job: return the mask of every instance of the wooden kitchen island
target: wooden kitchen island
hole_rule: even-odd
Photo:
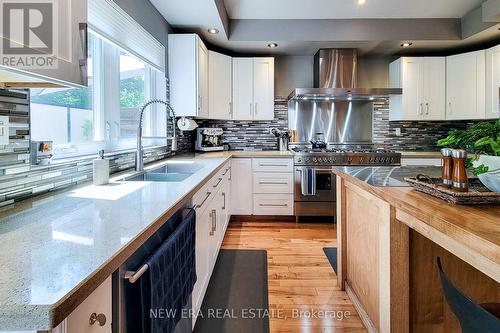
[[[358,177],[361,167],[339,167],[334,169],[337,179],[338,281],[340,286],[347,291],[369,331],[402,333],[407,332],[460,332],[459,324],[444,300],[438,276],[436,258],[441,257],[444,270],[454,284],[478,303],[500,302],[500,206],[458,206],[416,191],[409,187],[379,187],[367,184],[365,177]]]

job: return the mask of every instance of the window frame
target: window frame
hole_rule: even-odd
[[[129,55],[144,63],[145,68],[144,91],[144,98],[145,102],[154,98],[165,99],[166,95],[166,80],[165,73],[161,72],[134,54],[94,31],[88,30],[94,38],[92,53],[93,57],[92,72],[93,80],[92,99],[93,121],[93,141],[86,143],[70,143],[54,145],[54,159],[65,159],[87,155],[94,154],[103,149],[108,153],[113,153],[136,148],[137,138],[120,138],[120,52],[124,52]],[[154,139],[143,139],[144,147],[167,146],[167,128],[165,111],[160,109],[157,105],[151,105],[151,110],[144,115],[144,137],[153,136]],[[162,113],[164,114],[164,118],[160,118]]]

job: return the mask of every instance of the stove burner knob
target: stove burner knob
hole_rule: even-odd
[[[363,163],[363,157],[360,157],[359,160],[360,163]]]
[[[315,162],[317,162],[317,158],[315,157],[313,158],[313,162],[317,163]]]
[[[390,160],[391,164],[395,163],[394,162],[394,157],[391,157]]]
[[[348,157],[347,160],[348,163],[351,164],[353,160],[353,158],[352,157]]]

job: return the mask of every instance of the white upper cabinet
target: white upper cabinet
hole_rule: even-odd
[[[253,120],[253,85],[254,87],[253,78],[253,58],[233,58],[233,120]]]
[[[500,45],[496,46],[486,50],[486,118],[489,119],[496,119],[500,117],[500,49]]]
[[[168,64],[170,83],[170,94],[171,104],[177,116],[189,116],[203,118],[208,118],[209,114],[208,62],[208,50],[199,37],[195,34],[170,34],[168,37]]]
[[[390,103],[390,120],[441,120],[445,118],[445,100],[446,84],[445,80],[446,76],[445,72],[446,68],[444,57],[403,57],[398,59],[390,64],[390,84],[391,88],[403,88],[403,94],[391,96]]]
[[[274,58],[254,58],[254,115],[253,120],[274,120]]]
[[[451,120],[485,119],[485,51],[481,50],[447,57],[446,78],[446,94],[447,98],[446,107],[446,119]]]
[[[232,119],[232,57],[218,53],[209,50],[209,119],[219,119],[228,120]]]
[[[270,120],[274,119],[274,58],[233,58],[233,120]]]

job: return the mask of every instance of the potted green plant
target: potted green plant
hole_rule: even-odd
[[[473,157],[467,159],[467,167],[472,168],[473,172],[488,189],[495,192],[500,192],[500,119],[492,122],[483,122],[477,123],[466,130],[462,130],[450,131],[447,137],[438,141],[437,146],[446,147],[457,149],[464,149],[473,154]]]

